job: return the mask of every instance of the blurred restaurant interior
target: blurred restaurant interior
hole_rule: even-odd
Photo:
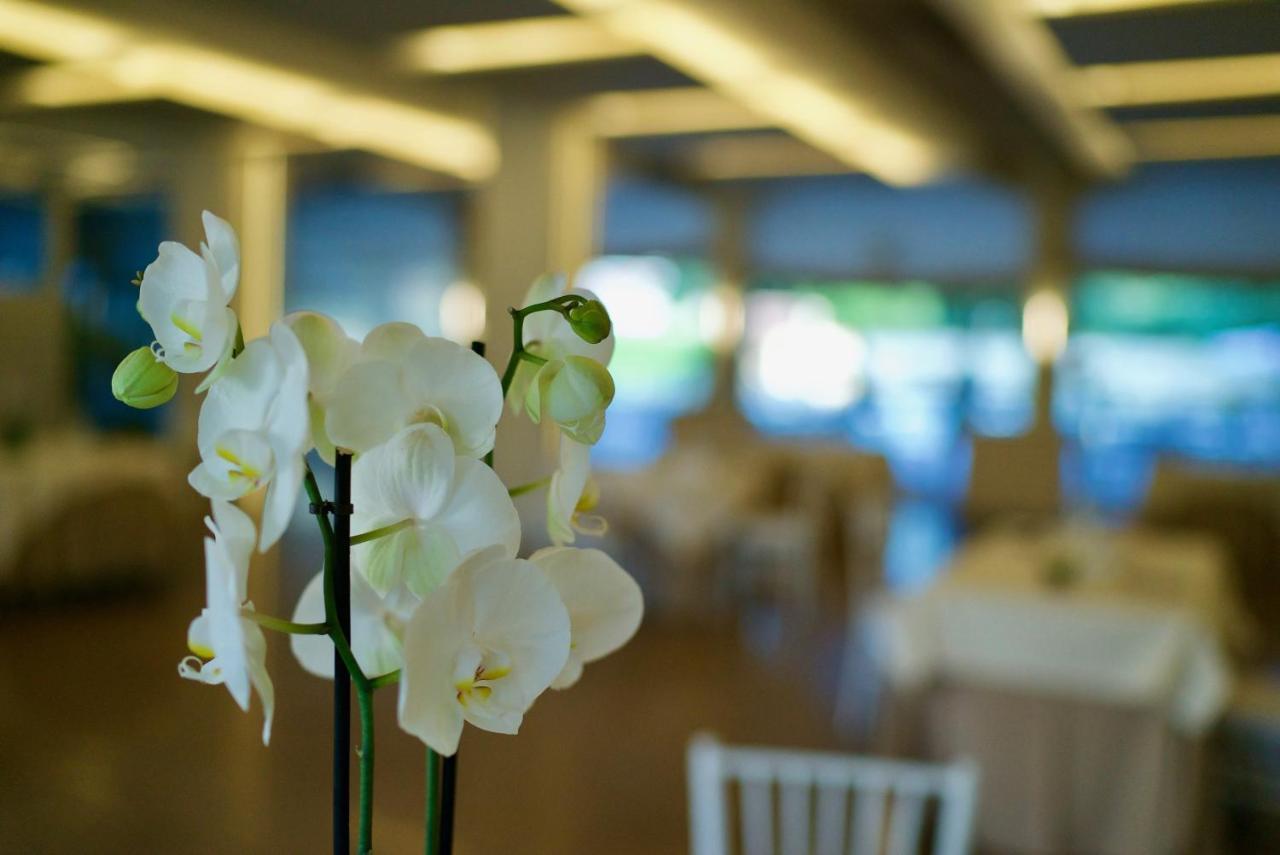
[[[607,545],[645,590],[645,622],[632,644],[592,669],[573,693],[540,698],[517,739],[469,729],[462,742],[457,850],[463,853],[668,853],[688,851],[691,821],[685,750],[700,731],[731,743],[945,763],[962,758],[978,771],[972,852],[1008,855],[1280,852],[1280,4],[1267,0],[635,0],[0,0],[0,852],[311,852],[327,847],[327,689],[273,640],[268,659],[281,696],[271,747],[226,697],[175,679],[186,626],[204,593],[200,535],[208,502],[188,488],[198,399],[189,393],[164,410],[129,410],[109,394],[121,356],[151,336],[131,282],[165,239],[198,245],[203,208],[227,218],[240,234],[243,263],[236,309],[248,338],[300,306],[331,314],[355,337],[391,319],[464,343],[481,338],[499,367],[512,346],[509,314],[539,274],[560,270],[599,296],[614,318],[616,398],[593,458]],[[389,726],[379,750],[378,852],[416,851],[423,789],[414,740]],[[301,524],[255,563],[254,602],[286,615],[321,557]],[[513,485],[548,473],[538,430],[503,421],[498,472]],[[541,496],[520,497],[525,553],[547,543]],[[742,809],[733,837],[752,855],[773,841]],[[395,701],[379,696],[377,716],[394,722]],[[897,836],[884,852],[917,851]]]

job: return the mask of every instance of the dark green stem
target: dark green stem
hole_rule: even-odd
[[[371,687],[362,688],[357,684],[356,695],[360,714],[361,742],[359,750],[359,806],[357,852],[361,855],[369,855],[372,851],[372,838],[374,770],[375,744],[374,739],[373,692]]]
[[[424,855],[436,855],[439,851],[440,827],[440,801],[439,794],[441,757],[428,747],[426,754],[425,785],[426,816],[424,838]]]

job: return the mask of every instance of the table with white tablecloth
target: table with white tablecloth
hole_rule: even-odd
[[[997,530],[977,537],[960,550],[949,570],[931,587],[913,595],[888,597],[871,609],[872,654],[896,697],[921,699],[923,750],[973,755],[986,769],[978,836],[986,845],[1003,852],[1158,853],[1188,851],[1196,800],[1197,757],[1200,741],[1226,708],[1231,686],[1230,649],[1249,645],[1249,629],[1218,547],[1204,538],[1133,530],[1117,531],[1080,526],[1042,531]]]

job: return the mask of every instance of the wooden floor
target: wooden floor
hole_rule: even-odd
[[[327,851],[329,828],[329,684],[300,672],[281,637],[273,635],[269,665],[278,691],[273,745],[261,747],[259,708],[242,715],[224,689],[181,681],[176,673],[188,622],[203,598],[199,584],[185,583],[158,594],[0,612],[0,853],[294,853]],[[626,650],[589,668],[579,687],[540,698],[517,738],[467,730],[461,748],[458,853],[636,854],[685,852],[684,745],[693,731],[706,727],[731,740],[814,746],[833,745],[829,695],[813,684],[817,652],[792,645],[769,657],[748,651],[737,629],[652,619]],[[380,692],[378,705],[375,847],[379,853],[421,852],[423,746],[395,729],[393,689]],[[196,582],[199,567],[182,574]]]

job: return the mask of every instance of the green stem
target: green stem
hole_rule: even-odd
[[[523,359],[543,364],[545,360],[525,350],[523,336],[523,323],[526,316],[543,311],[556,311],[567,318],[569,309],[586,302],[586,298],[575,294],[568,294],[518,309],[513,308],[509,310],[513,320],[513,339],[512,352],[504,371],[501,384],[504,402],[519,363]]]
[[[327,622],[315,623],[299,623],[268,615],[244,608],[240,615],[253,621],[263,627],[280,633],[307,635],[329,635],[330,627]]]
[[[369,683],[372,690],[399,683],[401,676],[401,670],[396,670],[371,679]]]
[[[359,805],[357,851],[358,855],[369,855],[372,851],[373,793],[374,781],[373,773],[375,752],[373,708],[372,704],[373,694],[372,688],[367,684],[365,688],[355,687],[360,716],[361,742],[359,752]]]
[[[547,359],[522,349],[519,355],[519,359],[530,363],[536,366],[545,365],[548,361]]]
[[[440,828],[440,801],[439,797],[441,756],[428,747],[426,754],[425,787],[426,815],[424,837],[424,855],[437,855],[439,850]]]
[[[344,663],[356,688],[368,690],[369,681],[360,668],[347,640],[338,623],[332,567],[334,550],[334,536],[331,524],[326,513],[315,514],[321,534],[325,553],[323,585],[326,615],[326,620],[330,627],[329,635]],[[324,500],[309,465],[304,476],[304,485],[310,501],[317,505],[322,505]]]
[[[509,496],[513,498],[547,487],[551,480],[550,476],[536,481],[513,487],[508,490]]]
[[[413,519],[406,519],[398,522],[377,528],[351,537],[350,541],[352,545],[363,543],[387,536],[411,526],[415,523]]]

